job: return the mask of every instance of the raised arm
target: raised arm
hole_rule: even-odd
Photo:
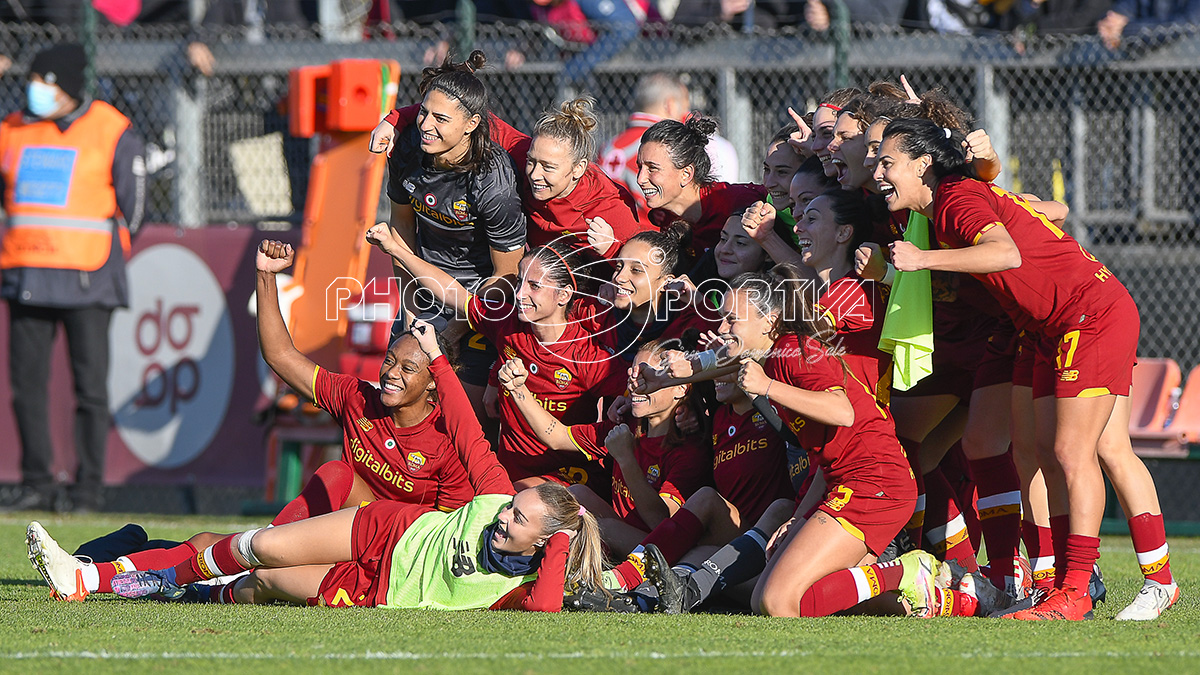
[[[442,414],[446,422],[448,431],[476,495],[489,494],[515,494],[511,480],[492,452],[469,400],[459,380],[439,347],[434,329],[429,323],[415,319],[412,324],[413,333],[422,348],[430,359],[430,368],[439,397]]]
[[[1020,267],[1022,254],[1004,226],[998,224],[981,233],[973,245],[963,248],[922,250],[908,242],[900,241],[891,244],[892,260],[899,271],[911,271],[923,269],[976,274],[996,273]]]
[[[455,308],[457,319],[467,319],[465,307],[470,294],[460,283],[447,273],[419,257],[405,239],[395,236],[393,229],[386,224],[380,223],[368,229],[366,236],[367,241],[392,257],[395,263],[445,305]]]
[[[260,243],[256,259],[256,301],[258,334],[261,353],[265,361],[280,378],[299,395],[310,401],[314,400],[313,383],[317,365],[296,349],[288,331],[280,309],[276,275],[291,265],[294,259],[293,246],[277,241],[265,240]]]
[[[813,391],[797,387],[768,377],[760,364],[746,357],[741,364],[738,381],[739,386],[752,397],[763,395],[785,407],[815,422],[827,425],[848,427],[854,424],[855,416],[853,407],[845,391],[840,389],[829,391]]]
[[[514,358],[507,361],[502,365],[498,373],[500,385],[508,394],[519,411],[542,443],[546,444],[550,449],[561,451],[578,450],[568,431],[568,427],[564,425],[540,405],[534,395],[525,385],[528,375],[522,361]]]

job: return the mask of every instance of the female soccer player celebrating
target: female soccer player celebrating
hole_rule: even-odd
[[[604,338],[592,335],[570,313],[578,295],[592,288],[594,265],[608,265],[588,258],[588,249],[574,248],[562,240],[530,250],[519,263],[519,285],[513,302],[491,302],[470,293],[447,274],[421,258],[382,223],[369,229],[366,239],[390,255],[442,303],[457,308],[457,316],[488,337],[507,358],[522,358],[530,370],[529,388],[555,417],[569,424],[594,420],[599,398],[621,394],[625,387],[625,364],[614,356]],[[558,453],[545,449],[508,397],[500,397],[501,432],[497,456],[520,488],[550,480],[562,483],[599,483],[605,492],[606,471],[598,462],[580,462],[578,453]]]
[[[598,585],[603,556],[596,522],[561,485],[547,484],[517,492],[490,452],[477,420],[471,415],[461,386],[441,353],[432,326],[418,321],[413,330],[432,365],[464,463],[477,497],[449,514],[410,504],[382,501],[277,527],[229,535],[173,569],[123,573],[112,580],[115,591],[126,598],[158,593],[166,597],[230,603],[290,602],[295,604],[448,609],[490,608],[556,612],[561,608],[564,585]],[[39,548],[39,567],[55,591],[61,593],[79,565],[34,522],[30,527],[30,549]],[[256,572],[224,587],[186,587],[190,583],[251,569]]]
[[[1104,507],[1104,488],[1096,448],[1104,428],[1127,429],[1128,406],[1115,406],[1117,398],[1128,396],[1139,328],[1138,311],[1127,291],[1106,267],[1021,198],[992,185],[963,176],[964,159],[959,136],[926,120],[899,120],[887,125],[879,151],[875,177],[891,211],[909,208],[930,218],[936,238],[945,249],[923,251],[903,241],[891,244],[893,262],[901,270],[932,269],[972,274],[987,286],[1009,313],[1018,329],[1032,330],[1042,336],[1035,372],[1052,378],[1054,398],[1047,396],[1035,400],[1036,426],[1054,430],[1052,446],[1039,445],[1039,461],[1047,484],[1051,515],[1060,517],[1053,541],[1065,554],[1065,574],[1061,575],[1061,585],[1035,606],[1012,617],[1032,620],[1088,618],[1092,607],[1086,588],[1098,553],[1098,530]]]

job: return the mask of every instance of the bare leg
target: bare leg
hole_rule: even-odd
[[[259,569],[237,581],[233,591],[235,602],[239,604],[261,604],[280,601],[301,605],[307,604],[307,599],[318,594],[322,581],[333,565],[306,565],[277,569]]]
[[[1012,398],[1012,387],[1010,382],[981,388],[974,391],[971,396],[967,421],[962,437],[964,453],[969,461],[999,456],[1007,452],[1010,441],[1010,426]]]
[[[597,518],[603,541],[609,548],[614,557],[627,555],[649,534],[623,521],[608,503],[602,499],[591,489],[584,485],[573,485],[569,489],[583,507],[589,511]]]
[[[259,531],[253,539],[253,552],[264,567],[278,568],[335,563],[352,560],[352,530],[357,508],[353,507]],[[245,567],[251,566],[234,547],[234,555],[238,562]]]
[[[1061,468],[1066,485],[1071,523],[1070,533],[1092,537],[1097,536],[1103,515],[1105,499],[1103,476],[1100,469],[1097,450],[1100,437],[1112,414],[1117,396],[1107,395],[1091,398],[1062,398],[1056,400],[1057,423],[1055,433],[1054,456]]]
[[[936,426],[952,411],[959,401],[957,396],[945,394],[943,395],[912,397],[893,397],[890,406],[896,426],[896,432],[899,437],[922,442]]]
[[[1112,483],[1118,499],[1126,516],[1131,517],[1145,513],[1160,515],[1161,510],[1154,481],[1141,459],[1134,454],[1128,433],[1131,403],[1128,397],[1117,397],[1111,416],[1101,436],[1098,448],[1102,468]]]
[[[806,591],[821,578],[833,572],[853,566],[867,554],[868,550],[865,544],[845,530],[835,519],[819,511],[787,540],[768,564],[755,589],[752,605],[759,613],[771,616],[799,617],[800,601]]]
[[[968,410],[966,406],[958,405],[933,429],[929,432],[922,442],[919,455],[920,470],[926,475],[939,465],[949,449],[962,437],[968,420]]]

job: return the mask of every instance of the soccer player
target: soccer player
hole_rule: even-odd
[[[490,300],[471,293],[447,274],[425,260],[381,223],[368,230],[367,240],[391,256],[439,301],[457,309],[456,316],[493,341],[505,358],[522,358],[532,374],[528,386],[547,410],[568,425],[595,420],[599,399],[624,393],[626,376],[624,362],[614,356],[604,337],[593,336],[571,312],[577,298],[595,290],[595,266],[607,266],[585,248],[575,248],[560,240],[531,250],[519,262],[519,285],[511,302]],[[558,453],[543,446],[509,397],[500,397],[501,428],[497,456],[521,489],[546,481],[592,484],[607,492],[607,469],[598,461],[582,461],[578,453]]]
[[[989,184],[965,177],[961,136],[926,120],[899,120],[887,125],[879,151],[875,178],[892,212],[909,208],[930,218],[935,235],[945,249],[924,251],[904,241],[891,244],[892,259],[898,270],[933,269],[973,274],[997,297],[1019,329],[1032,329],[1042,335],[1033,376],[1053,379],[1053,389],[1035,400],[1035,425],[1039,430],[1039,460],[1048,491],[1055,549],[1064,551],[1065,569],[1056,588],[1034,607],[1011,616],[1022,620],[1087,619],[1093,606],[1086,588],[1098,553],[1098,529],[1103,513],[1104,493],[1097,448],[1106,426],[1112,425],[1112,433],[1127,433],[1129,406],[1115,404],[1129,393],[1139,325],[1137,306],[1109,270],[1022,198]]]
[[[608,421],[590,424],[562,425],[540,405],[525,385],[530,374],[520,359],[510,359],[499,370],[499,382],[541,442],[554,451],[580,453],[590,460],[607,458],[613,465],[611,493],[600,495],[585,487],[572,487],[572,493],[600,520],[601,534],[609,550],[622,556],[628,553],[657,525],[674,514],[696,490],[710,482],[711,470],[707,467],[710,457],[706,423],[687,434],[676,424],[676,410],[682,406],[692,406],[694,415],[703,422],[706,418],[694,399],[689,385],[666,388],[650,394],[630,396],[630,421],[619,423]],[[651,341],[640,348],[635,358],[635,369],[657,363],[671,344]]]
[[[522,170],[521,201],[528,218],[528,242],[530,246],[542,245],[565,235],[574,245],[591,246],[605,258],[611,258],[625,241],[636,232],[649,229],[649,225],[639,219],[633,197],[623,185],[608,178],[593,161],[596,151],[594,133],[597,121],[593,112],[594,100],[587,96],[562,103],[558,110],[544,113],[529,136],[491,114],[489,129],[493,141],[503,147]],[[380,152],[386,149],[397,131],[403,131],[416,121],[421,105],[412,105],[394,110],[382,121],[373,134],[373,151]]]
[[[227,536],[189,560],[167,570],[124,572],[113,579],[113,589],[125,598],[159,594],[165,598],[227,603],[268,603],[282,601],[300,605],[369,606],[455,610],[485,608],[556,612],[561,609],[564,585],[596,585],[600,579],[602,552],[596,520],[560,485],[544,484],[518,492],[489,451],[477,419],[470,415],[465,393],[437,344],[432,326],[416,321],[413,329],[432,366],[463,461],[477,496],[458,510],[446,513],[415,505],[385,500],[269,529],[252,530]],[[37,522],[30,524],[27,537],[31,558],[57,595],[71,595],[85,565],[65,553]],[[247,570],[255,572],[224,586],[202,587],[189,584]]]
[[[664,119],[647,129],[638,151],[638,184],[650,207],[649,218],[651,223],[661,229],[680,219],[691,225],[693,253],[702,253],[712,248],[717,241],[720,230],[728,216],[765,197],[765,190],[760,186],[749,184],[733,184],[714,181],[709,157],[705,149],[709,139],[717,129],[717,122],[709,117],[693,113],[685,122]]]

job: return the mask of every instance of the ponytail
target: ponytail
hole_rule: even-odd
[[[568,556],[566,580],[567,587],[585,587],[593,589],[601,589],[601,574],[604,568],[604,549],[597,520],[594,515],[586,511],[566,487],[556,483],[546,482],[533,488],[547,509],[543,525],[543,534],[550,535],[563,529],[577,532],[571,539]]]

